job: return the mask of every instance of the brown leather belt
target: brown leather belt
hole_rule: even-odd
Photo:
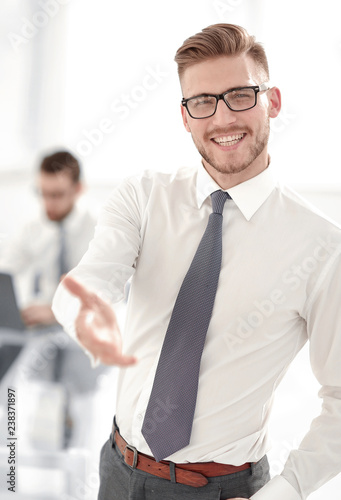
[[[207,477],[213,477],[227,475],[245,470],[251,468],[251,463],[246,463],[240,466],[236,466],[212,462],[206,462],[202,463],[192,463],[174,464],[175,476],[176,482],[195,487],[205,486],[208,482]],[[138,452],[135,447],[129,445],[118,432],[117,428],[113,425],[111,440],[113,446],[113,438],[126,464],[129,466],[151,474],[164,479],[171,480],[171,470],[169,461],[164,461],[156,462],[154,458],[148,455]]]

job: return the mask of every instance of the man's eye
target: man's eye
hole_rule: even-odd
[[[191,102],[194,107],[198,107],[202,106],[215,104],[215,99],[211,97],[207,96],[204,97],[195,99],[192,101]]]
[[[246,91],[244,90],[240,91],[232,92],[232,93],[228,95],[228,97],[234,100],[251,99],[253,98],[254,94],[253,92]]]

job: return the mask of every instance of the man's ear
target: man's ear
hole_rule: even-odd
[[[79,181],[75,183],[75,192],[78,197],[84,190],[84,187],[82,183],[82,182]]]
[[[187,132],[191,132],[188,122],[188,114],[186,109],[181,103],[180,108],[181,106],[181,111],[183,122],[184,125]]]
[[[276,118],[278,115],[281,109],[281,95],[280,91],[277,87],[273,87],[268,91],[269,105],[269,116],[272,118]]]

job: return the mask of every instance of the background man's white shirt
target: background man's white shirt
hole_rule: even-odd
[[[42,209],[39,215],[33,218],[15,231],[13,236],[9,241],[3,240],[3,247],[0,257],[0,270],[14,274],[19,302],[22,307],[35,303],[51,304],[53,296],[60,279],[58,263],[58,255],[60,248],[60,241],[59,224],[48,219]],[[70,270],[77,265],[88,248],[89,242],[93,238],[96,220],[86,209],[77,205],[63,221],[66,243],[66,258]]]

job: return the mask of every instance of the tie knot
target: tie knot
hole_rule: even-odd
[[[231,199],[231,196],[226,192],[219,190],[217,190],[211,194],[212,206],[212,212],[215,213],[222,214],[224,206],[226,199]]]

